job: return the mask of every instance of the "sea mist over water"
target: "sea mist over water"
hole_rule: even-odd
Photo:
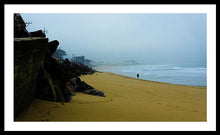
[[[47,31],[46,35],[50,41],[57,40],[60,42],[60,46],[67,54],[66,58],[71,58],[72,55],[79,56],[84,56],[88,59],[92,60],[96,62],[112,63],[130,60],[134,60],[141,64],[173,64],[192,63],[198,66],[206,67],[206,39],[207,35],[206,30],[206,14],[200,13],[152,13],[113,13],[115,14],[101,13],[98,14],[94,13],[89,14],[71,13],[66,14],[62,13],[58,14],[54,13],[49,14],[47,13],[43,14],[31,13],[23,13],[22,16],[25,21],[30,21],[33,23],[27,26],[27,31],[33,31],[46,28],[44,29]]]
[[[47,32],[46,35],[50,41],[54,40],[58,40],[60,44],[59,46],[67,53],[67,58],[71,59],[72,56],[85,56],[85,58],[93,61],[96,66],[103,65],[123,65],[122,62],[133,60],[137,63],[130,66],[117,66],[105,68],[96,67],[103,71],[112,72],[133,77],[138,73],[140,74],[140,79],[145,79],[164,82],[189,85],[206,86],[206,75],[207,29],[207,15],[204,13],[125,13],[100,13],[82,14],[78,13],[58,14],[54,13],[50,14],[46,13],[41,14],[35,13],[22,13],[21,15],[25,21],[32,21],[33,23],[27,27],[27,31],[34,31],[45,28]],[[190,63],[189,65],[184,63]]]
[[[111,72],[114,73],[127,76],[134,78],[136,78],[136,74],[139,73],[140,76],[139,79],[149,80],[154,81],[170,83],[175,84],[189,85],[200,86],[206,86],[206,68],[202,67],[188,67],[176,65],[131,65],[129,66],[104,66],[96,67],[95,69],[99,71]]]

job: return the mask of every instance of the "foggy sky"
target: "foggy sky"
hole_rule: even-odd
[[[191,64],[204,67],[206,66],[206,14],[36,14],[30,13],[32,14],[21,14],[25,22],[26,21],[32,21],[32,23],[26,27],[29,32],[45,28],[48,32],[46,35],[50,41],[57,40],[60,42],[60,47],[67,52],[68,56],[66,57],[70,57],[73,55],[78,56],[83,55],[87,58],[95,61],[116,62],[133,59],[140,63],[153,64]]]

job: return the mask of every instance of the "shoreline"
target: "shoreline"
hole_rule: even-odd
[[[151,121],[191,121],[207,121],[206,112],[206,87],[182,85],[151,81],[133,78],[108,72],[97,73],[97,72],[91,75],[85,75],[80,77],[82,81],[84,81],[95,88],[104,92],[107,97],[101,97],[85,94],[78,92],[72,98],[70,102],[64,103],[64,105],[57,102],[50,102],[37,99],[33,101],[29,108],[26,109],[15,121],[73,121],[77,122],[84,121],[117,121],[126,121],[131,122],[140,121],[144,122]]]
[[[182,67],[177,65],[173,66],[174,65],[138,65],[118,66],[98,66],[93,68],[98,71],[109,72],[130,77],[137,79],[136,74],[139,73],[140,75],[139,79],[141,79],[151,81],[162,82],[166,83],[182,85],[195,86],[200,86],[207,87],[207,79],[206,70],[208,69],[201,67]]]
[[[194,87],[200,87],[207,88],[207,86],[203,86],[191,85],[177,84],[165,82],[155,81],[144,79],[137,79],[137,78],[124,75],[118,74],[111,72],[105,72],[103,73],[107,73],[119,76],[132,79],[137,80],[150,82],[155,83],[161,83],[175,85],[185,86]],[[101,73],[103,72],[97,71]]]

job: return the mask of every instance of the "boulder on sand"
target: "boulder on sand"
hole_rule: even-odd
[[[89,90],[84,90],[83,93],[97,96],[105,97],[104,93],[101,91],[94,89],[87,89]]]
[[[69,81],[67,82],[66,83],[66,89],[72,93],[72,96],[74,96],[76,91],[75,90],[71,82]]]
[[[105,97],[104,93],[101,91],[94,89],[94,88],[83,81],[79,80],[81,79],[77,77],[75,78],[70,79],[71,82],[73,86],[75,91],[80,92],[84,92],[82,93],[98,96]]]
[[[82,92],[87,89],[92,89],[94,88],[84,82],[80,80],[81,79],[77,77],[75,78],[70,79],[70,80],[72,83],[74,87],[75,91],[80,92]]]

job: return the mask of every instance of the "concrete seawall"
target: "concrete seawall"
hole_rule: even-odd
[[[16,117],[31,103],[34,92],[35,91],[36,83],[40,67],[44,67],[43,66],[45,59],[45,55],[47,51],[48,45],[48,38],[34,37],[36,38],[14,38],[14,117]]]

